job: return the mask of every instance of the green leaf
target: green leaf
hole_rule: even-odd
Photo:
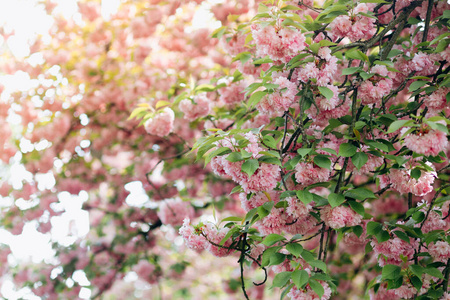
[[[223,26],[219,28],[217,28],[217,29],[213,31],[212,36],[214,38],[221,38],[228,28],[227,26]]]
[[[365,211],[364,207],[361,203],[354,201],[348,201],[349,204],[352,209],[359,214],[363,216],[365,215]]]
[[[392,49],[389,53],[387,58],[389,59],[396,56],[404,53],[405,52],[398,49]]]
[[[363,165],[368,161],[368,156],[366,153],[362,152],[356,152],[351,158],[353,165],[358,169],[356,170],[360,170]]]
[[[382,270],[382,279],[389,280],[394,280],[400,277],[401,272],[401,268],[399,266],[390,264],[388,264],[384,266]]]
[[[326,100],[330,100],[334,95],[333,91],[327,87],[321,86],[318,87],[320,93],[328,99]]]
[[[417,291],[420,291],[423,285],[422,281],[416,276],[411,276],[410,281],[414,287],[415,287]]]
[[[229,154],[226,159],[227,160],[231,162],[236,162],[241,161],[245,158],[243,158],[241,152],[233,152]]]
[[[322,270],[325,272],[326,272],[327,268],[325,263],[323,261],[319,260],[311,260],[313,261],[308,261],[308,265],[309,264],[312,266]]]
[[[235,193],[240,192],[242,191],[242,187],[239,185],[237,186],[235,186],[230,193],[230,195]]]
[[[284,262],[286,258],[286,255],[282,253],[274,253],[274,254],[270,256],[269,260],[269,264],[267,265],[271,266],[278,265]]]
[[[252,94],[249,99],[248,104],[251,107],[253,107],[257,105],[266,94],[267,96],[267,91],[257,91]]]
[[[422,266],[418,265],[410,265],[409,268],[411,269],[412,273],[416,275],[417,277],[421,278],[424,271],[424,268]]]
[[[274,202],[272,201],[268,202],[267,202],[257,208],[257,212],[261,219],[265,217],[270,214],[272,208],[274,204]]]
[[[370,190],[365,188],[357,188],[355,189],[349,190],[344,193],[345,198],[346,197],[349,197],[355,199],[361,200],[362,201],[367,199],[368,198],[374,199],[378,197]]]
[[[303,251],[303,247],[299,244],[295,243],[291,243],[291,244],[286,245],[286,250],[293,255],[297,257],[301,257],[300,256]]]
[[[324,151],[337,156],[337,152],[333,149],[329,148],[320,148],[320,150]]]
[[[263,241],[262,243],[267,246],[271,246],[276,243],[278,242],[286,239],[285,237],[278,234],[269,234]]]
[[[331,165],[331,161],[327,156],[318,154],[314,158],[314,163],[318,166],[322,168],[329,169],[330,169]]]
[[[216,87],[210,84],[202,84],[198,86],[194,89],[194,91],[199,92],[211,92],[216,90]]]
[[[388,232],[384,230],[382,230],[375,236],[379,244],[380,243],[390,240],[390,236]]]
[[[277,147],[277,143],[274,138],[270,135],[265,135],[263,138],[263,144],[273,149],[276,149]]]
[[[411,84],[409,88],[409,92],[412,92],[417,90],[424,86],[428,83],[430,82],[424,81],[416,81],[412,83]]]
[[[367,234],[370,235],[375,235],[379,233],[382,229],[382,224],[381,224],[377,222],[369,221],[366,228],[367,230]]]
[[[261,265],[264,267],[268,265],[270,261],[270,258],[276,254],[282,247],[280,246],[276,247],[273,247],[266,249],[263,253],[261,257]]]
[[[358,238],[360,237],[363,232],[363,230],[362,226],[358,225],[357,225],[353,227],[353,231]]]
[[[296,192],[297,198],[301,201],[306,205],[313,201],[313,194],[306,190],[297,190]]]
[[[282,292],[280,296],[280,300],[284,300],[284,299],[286,296],[290,291],[294,285],[294,283],[289,284],[291,285],[286,286],[286,287]]]
[[[421,223],[425,218],[425,213],[421,211],[416,211],[418,212],[413,213],[412,217],[415,222],[416,220],[416,223]]]
[[[398,231],[398,230],[393,232],[398,238],[408,243],[408,244],[410,243],[410,239],[407,235],[407,234],[402,231]]]
[[[344,143],[340,145],[339,150],[339,155],[345,157],[350,157],[356,154],[357,148],[357,147],[352,144],[348,143]]]
[[[259,163],[257,159],[249,159],[242,164],[241,171],[245,173],[250,177],[252,176],[259,167]]]
[[[322,285],[317,281],[313,279],[309,279],[309,284],[310,286],[313,290],[318,296],[319,299],[321,299],[324,293],[324,289]]]
[[[238,227],[237,227],[235,227],[233,228],[227,232],[227,233],[222,239],[219,244],[219,245],[223,246],[226,241],[235,233],[240,230],[239,229]]]
[[[365,72],[364,71],[360,71],[359,74],[363,80],[366,80],[374,76],[374,74]]]
[[[304,287],[303,286],[308,282],[309,278],[309,277],[308,273],[304,270],[297,270],[293,272],[291,278],[293,282],[299,289]]]
[[[252,56],[250,52],[242,52],[238,54],[233,58],[232,62],[239,60],[240,60],[241,63],[244,64],[250,59],[251,59]]]
[[[415,179],[419,179],[421,176],[421,170],[418,168],[414,168],[411,172],[411,177]]]
[[[436,277],[440,279],[442,279],[444,278],[441,271],[440,271],[436,268],[432,267],[428,267],[424,269],[424,273],[431,275],[431,276]]]
[[[362,67],[351,67],[349,68],[343,69],[342,71],[342,75],[350,75],[355,73],[363,69],[360,68]]]
[[[283,272],[276,274],[273,280],[273,287],[283,287],[291,278],[291,274],[293,273],[289,272],[285,271],[286,272]]]
[[[345,52],[345,56],[350,59],[362,60],[363,61],[368,61],[368,59],[367,55],[362,52],[361,51],[356,49],[357,48],[353,48]]]
[[[303,157],[304,157],[312,151],[312,148],[299,148],[301,149],[297,149],[297,153]]]
[[[273,164],[277,165],[282,166],[280,161],[279,159],[275,157],[269,156],[264,155],[264,156],[259,157],[258,160],[259,162],[269,164]]]
[[[304,250],[301,255],[303,259],[307,262],[311,261],[315,259],[315,255],[313,255],[310,251]]]
[[[260,65],[266,63],[272,63],[273,61],[272,59],[267,56],[266,57],[255,60],[253,62],[254,65]]]
[[[231,153],[231,149],[227,147],[221,147],[209,153],[207,157],[205,159],[205,163],[207,163],[213,158],[217,156],[220,156],[225,155]]]
[[[328,197],[328,201],[333,208],[338,206],[344,202],[345,201],[345,197],[342,194],[330,193]]]
[[[225,222],[241,222],[242,220],[242,218],[241,217],[233,216],[229,216],[231,217],[227,217],[221,220],[220,223]]]
[[[413,124],[413,121],[411,120],[398,120],[393,122],[392,122],[388,129],[387,133],[392,133],[405,126],[409,123],[409,124]]]

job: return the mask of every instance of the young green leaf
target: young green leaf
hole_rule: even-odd
[[[308,282],[309,278],[309,277],[308,273],[304,270],[297,270],[293,272],[291,278],[297,288],[301,288]]]
[[[330,169],[331,165],[331,161],[327,156],[323,155],[316,155],[314,158],[314,163],[318,166],[322,168],[329,169]]]
[[[306,190],[300,190],[296,191],[297,198],[301,201],[306,205],[313,201],[313,194]]]
[[[356,170],[360,170],[363,165],[368,161],[368,156],[366,153],[362,152],[356,152],[351,158],[353,165],[358,169]]]
[[[333,91],[327,87],[321,86],[318,87],[320,93],[325,97],[326,97],[327,100],[330,100],[334,95]]]
[[[253,175],[258,168],[259,167],[259,163],[257,159],[248,159],[242,164],[241,171],[245,173],[250,177]]]
[[[328,197],[328,201],[333,208],[338,206],[344,202],[345,201],[345,197],[342,194],[330,193]]]
[[[297,257],[301,257],[300,256],[303,251],[303,247],[299,244],[295,243],[291,243],[291,244],[286,245],[286,250],[288,251],[293,255]]]
[[[276,243],[280,241],[285,240],[286,238],[278,234],[269,234],[263,241],[262,243],[267,246],[271,246]]]
[[[283,272],[276,274],[273,280],[273,287],[283,287],[291,278],[291,274],[293,273],[289,272],[285,271],[286,272]]]
[[[350,157],[356,154],[357,148],[357,147],[349,143],[344,143],[340,145],[339,150],[339,155],[345,157]]]
[[[400,267],[396,265],[388,264],[384,266],[382,270],[382,279],[389,280],[394,280],[400,277],[401,271],[401,267]]]

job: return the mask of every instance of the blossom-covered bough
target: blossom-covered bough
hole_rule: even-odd
[[[246,216],[224,218],[226,235],[211,234],[202,222],[191,231],[187,221],[180,231],[189,247],[196,248],[201,238],[206,247],[222,245],[221,257],[232,250],[240,253],[242,291],[247,299],[243,264],[255,264],[264,271],[266,282],[269,268],[275,273],[271,286],[283,288],[283,294],[293,299],[329,299],[334,291],[345,297],[347,286],[363,278],[367,283],[353,289],[354,293],[367,293],[374,299],[446,298],[450,265],[450,248],[448,237],[448,158],[449,90],[448,3],[432,1],[395,1],[391,3],[381,1],[337,2],[328,1],[324,3],[260,3],[257,15],[249,22],[239,25],[237,31],[217,31],[231,41],[240,41],[242,51],[233,58],[241,65],[250,64],[261,70],[248,72],[241,67],[237,77],[243,76],[250,84],[244,90],[246,98],[234,116],[232,126],[207,128],[208,135],[198,140],[193,148],[198,157],[210,162],[215,175],[231,179],[238,184],[231,193],[238,193]],[[222,110],[218,107],[215,114],[209,114],[213,124],[221,119]]]
[[[31,90],[2,97],[0,112],[5,129],[0,140],[1,158],[5,163],[22,164],[31,174],[32,180],[23,180],[23,188],[12,187],[12,180],[2,182],[0,192],[10,203],[2,207],[1,226],[18,235],[25,223],[32,222],[40,232],[50,232],[50,221],[65,212],[60,203],[63,195],[87,195],[83,207],[90,215],[90,233],[77,237],[69,244],[53,239],[57,260],[36,265],[16,265],[10,273],[6,263],[0,265],[1,274],[15,274],[10,280],[44,299],[77,298],[81,289],[91,289],[91,298],[112,297],[139,297],[170,299],[194,299],[221,298],[225,292],[240,298],[340,299],[359,298],[382,299],[447,299],[450,270],[449,208],[450,176],[448,129],[450,122],[450,42],[449,35],[450,5],[444,1],[240,1],[212,4],[208,1],[124,1],[117,13],[106,19],[100,15],[100,2],[79,2],[80,16],[67,20],[57,14],[58,7],[45,0],[45,9],[56,19],[49,38],[36,39],[25,59],[12,58],[2,66],[6,73],[25,72],[37,83]],[[224,25],[214,30],[194,27],[197,12],[209,11]],[[140,182],[147,197],[137,205],[125,184]],[[38,187],[38,175],[51,174],[57,183],[50,188]],[[5,262],[10,251],[5,247],[0,256],[0,262]],[[10,126],[5,120],[13,115],[21,121]],[[148,285],[133,284],[133,274]]]

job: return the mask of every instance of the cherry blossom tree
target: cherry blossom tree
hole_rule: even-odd
[[[449,172],[450,76],[449,4],[444,1],[249,1],[122,1],[118,11],[108,18],[102,16],[100,1],[79,1],[77,13],[68,19],[58,13],[58,5],[48,0],[40,4],[55,21],[48,35],[30,40],[30,54],[21,60],[4,47],[2,69],[5,74],[27,74],[33,84],[29,90],[10,92],[5,85],[0,108],[2,128],[0,156],[6,170],[9,165],[24,166],[28,176],[18,185],[5,175],[0,190],[6,204],[2,206],[1,227],[17,236],[28,223],[52,239],[55,258],[38,264],[15,262],[7,244],[0,250],[2,280],[11,280],[17,289],[47,299],[76,299],[89,290],[90,298],[239,299],[447,299],[450,270]],[[70,242],[54,239],[55,219],[65,214],[62,198],[69,196],[83,198],[83,210],[89,212],[89,233],[80,235],[72,228]],[[42,187],[39,178],[44,174],[54,179],[52,187]],[[212,19],[198,27],[201,13]],[[6,41],[13,33],[3,31]]]

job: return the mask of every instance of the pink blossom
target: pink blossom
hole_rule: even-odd
[[[326,87],[332,91],[333,92],[333,96],[329,99],[326,98],[322,96],[316,97],[315,101],[320,110],[329,110],[333,109],[338,105],[340,101],[338,97],[339,95],[338,87],[336,86],[327,84]]]
[[[248,211],[254,208],[256,208],[262,205],[267,202],[272,201],[276,203],[279,201],[279,193],[276,191],[268,191],[267,194],[263,192],[257,192],[253,194],[249,197],[250,195],[245,193],[241,193],[239,194],[239,198],[241,202],[242,207],[246,211]]]
[[[422,171],[419,179],[412,178],[410,175],[411,169],[391,169],[389,176],[390,182],[392,183],[392,187],[401,193],[412,193],[417,196],[423,196],[429,193],[433,190],[432,184],[433,184],[436,177],[436,172],[428,172]]]
[[[338,228],[355,226],[361,224],[362,216],[358,214],[349,207],[342,206],[338,206],[333,208],[330,206],[326,206],[320,211],[321,218],[325,223],[328,227],[329,226],[334,229],[338,229]]]
[[[334,39],[348,37],[352,42],[363,39],[368,39],[372,37],[376,32],[375,24],[375,20],[358,13],[366,13],[373,10],[374,6],[373,4],[359,3],[353,10],[351,16],[344,15],[336,17],[330,24],[331,33]]]
[[[350,107],[350,102],[347,98],[341,105],[341,103],[333,109],[327,110],[321,110],[317,111],[317,108],[313,105],[307,110],[305,111],[308,115],[314,122],[313,125],[316,125],[322,128],[323,128],[328,125],[328,121],[332,118],[339,118],[347,114]]]
[[[137,274],[140,278],[146,281],[151,284],[157,282],[157,276],[156,269],[155,265],[154,265],[149,262],[144,260],[140,260],[139,263],[134,266],[133,265],[133,269]]]
[[[414,248],[416,244],[415,242],[408,243],[402,240],[397,237],[394,237],[387,241],[380,243],[373,241],[371,243],[374,251],[378,259],[378,263],[381,267],[387,264],[392,264],[399,265],[403,263],[400,255],[406,256],[408,259],[412,259],[414,255]]]
[[[226,159],[228,155],[212,158],[212,167],[215,173],[221,176],[228,175],[236,182],[240,184],[246,193],[262,191],[269,191],[275,188],[280,178],[280,167],[276,165],[272,164],[261,163],[254,173],[251,176],[241,171],[244,161],[231,162]],[[259,152],[263,150],[258,144],[258,141],[255,135],[251,133],[244,134],[245,136],[250,142],[245,149],[248,152],[252,153],[253,159],[257,159],[260,155]],[[221,140],[219,145],[232,148],[234,141]]]
[[[225,104],[230,105],[242,103],[245,99],[243,91],[247,85],[243,81],[239,81],[241,82],[232,83],[225,87],[219,89],[220,96],[219,100],[224,102]]]
[[[263,27],[258,24],[251,25],[252,35],[256,45],[256,55],[260,57],[268,56],[276,62],[287,62],[305,48],[305,37],[298,29],[288,28],[282,28],[278,30],[272,26],[265,26]]]
[[[195,233],[195,232],[194,228],[190,225],[190,220],[191,219],[188,218],[184,219],[183,224],[179,229],[179,233],[183,238],[188,248],[198,251],[205,249],[207,241],[206,240],[202,235]]]
[[[415,287],[409,285],[403,284],[402,286],[396,289],[394,289],[395,295],[396,295],[402,299],[413,299],[417,292],[417,291],[415,288]]]
[[[329,286],[326,282],[322,281],[318,281],[322,286],[324,290],[324,294],[321,298],[315,293],[309,285],[306,286],[305,289],[301,290],[294,286],[292,288],[287,295],[290,299],[295,300],[327,300],[331,298],[331,290]]]
[[[363,152],[368,150],[368,146],[364,146],[361,148],[365,151],[360,151],[367,154],[368,158],[367,162],[358,170],[357,170],[352,161],[350,161],[349,166],[356,174],[363,175],[367,174],[374,171],[384,163],[384,161],[383,157],[379,157],[367,152]]]
[[[205,94],[201,94],[194,97],[193,101],[186,99],[182,100],[179,105],[180,110],[185,114],[184,118],[190,121],[193,121],[199,118],[207,116],[210,112],[210,101]]]
[[[411,62],[411,69],[414,71],[418,72],[422,75],[426,75],[433,74],[435,69],[434,62],[431,60],[429,55],[421,52],[420,52],[415,55],[414,56]]]
[[[441,218],[440,214],[433,210],[431,210],[426,220],[423,224],[422,231],[423,233],[427,233],[436,230],[447,230],[449,227],[446,221]],[[423,212],[426,213],[426,209],[422,209]],[[430,206],[428,205],[428,203],[426,207]]]
[[[174,118],[175,118],[173,110],[167,107],[162,110],[156,113],[154,117],[146,121],[144,125],[145,129],[147,133],[156,135],[162,137],[166,136],[173,131]]]
[[[450,257],[450,247],[449,243],[442,241],[432,242],[428,247],[428,250],[430,254],[434,259],[442,262],[446,262]]]
[[[160,203],[159,210],[157,214],[163,224],[168,224],[176,226],[182,225],[184,218],[192,218],[194,215],[194,210],[192,206],[191,206],[189,202],[185,202],[178,198],[174,199],[167,199]]]
[[[286,208],[286,212],[294,218],[299,219],[303,218],[307,215],[308,215],[312,208],[313,207],[309,204],[306,205],[298,199],[294,197],[288,197],[284,199],[290,205]]]
[[[212,243],[219,245],[229,230],[229,228],[221,228],[219,229],[211,223],[207,223],[202,229],[205,236],[207,240],[206,245],[206,249],[212,254],[217,257],[222,257],[227,256],[231,254],[232,250],[225,248],[230,246],[232,242],[231,239],[226,240],[222,247],[213,245]]]
[[[436,156],[442,151],[446,149],[448,145],[448,141],[447,136],[444,132],[436,129],[432,129],[427,132],[418,132],[417,134],[411,133],[407,135],[404,139],[405,144],[407,148],[417,153],[427,155]],[[402,133],[408,130],[410,128],[403,128]]]
[[[100,6],[96,3],[82,2],[78,2],[78,7],[80,12],[82,16],[92,22],[96,19],[100,17]]]
[[[273,207],[270,214],[263,218],[262,220],[255,223],[255,227],[258,229],[261,234],[266,235],[275,233],[277,234],[281,234],[285,228],[286,224],[293,221],[289,217],[285,212],[283,208],[277,208]]]
[[[296,84],[290,81],[286,77],[281,76],[276,78],[273,83],[279,85],[278,89],[273,93],[268,95],[261,100],[258,105],[257,108],[260,112],[268,114],[281,113],[288,110],[291,105],[295,102],[297,91],[298,93]],[[284,89],[287,90],[280,91]]]
[[[395,194],[392,194],[386,197],[375,199],[372,203],[373,212],[374,216],[389,214],[401,214],[405,213],[408,209],[408,207],[406,199]]]
[[[380,77],[381,76],[388,76],[388,71],[386,67],[382,65],[376,65],[371,69],[371,73],[378,74],[370,79],[363,82],[358,90],[358,96],[361,100],[363,105],[372,104],[379,104],[384,96],[388,95],[392,88],[393,84],[392,79]]]
[[[296,218],[292,216],[288,216],[291,217],[287,219],[286,225],[283,230],[291,234],[300,234],[305,235],[314,233],[317,229],[317,223],[318,225],[317,219],[313,216],[309,214],[305,215],[301,218]]]
[[[318,78],[320,70],[317,67],[315,63],[311,62],[304,64],[303,68],[299,69],[297,73],[298,78],[303,82],[308,82],[308,80],[314,78]]]
[[[323,168],[317,166],[312,163],[307,163],[303,162],[296,165],[295,170],[295,178],[298,183],[307,186],[315,183],[322,182],[326,182],[329,178],[330,174],[330,170]]]
[[[272,164],[261,163],[260,167],[258,168],[252,176],[248,177],[246,173],[239,183],[240,183],[245,192],[269,191],[276,187],[277,184],[280,179],[280,167],[276,165]]]
[[[424,100],[424,104],[428,107],[431,112],[439,112],[448,107],[446,96],[449,92],[450,94],[450,89],[445,87],[442,87],[435,91],[431,94],[423,98]]]

